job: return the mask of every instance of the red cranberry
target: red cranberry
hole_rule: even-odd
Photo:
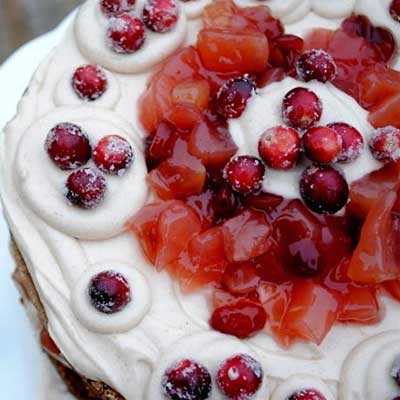
[[[93,159],[97,167],[104,172],[113,174],[122,175],[131,164],[134,157],[132,147],[126,139],[117,135],[110,135],[102,138],[95,147],[93,153]]]
[[[301,129],[306,129],[310,127],[320,120],[322,113],[322,105],[318,96],[312,91],[306,88],[298,87],[287,93],[283,101],[283,119],[290,126]]]
[[[328,127],[336,131],[340,136],[342,140],[342,148],[336,160],[341,163],[346,163],[351,162],[358,158],[363,150],[364,144],[364,140],[362,135],[357,129],[350,125],[342,122],[328,124]]]
[[[390,5],[389,12],[390,10],[390,14],[393,18],[395,20],[399,22],[400,22],[400,0],[393,0]]]
[[[319,391],[312,389],[308,389],[297,392],[290,396],[288,400],[326,400],[326,397],[322,395]]]
[[[259,362],[247,354],[239,354],[225,361],[218,371],[217,376],[217,385],[227,398],[235,400],[244,400],[251,399],[260,388],[263,378],[263,369]]]
[[[262,162],[257,157],[247,156],[238,156],[231,159],[224,169],[224,177],[233,190],[242,194],[247,194],[254,193],[260,190],[262,184],[265,171],[265,168]]]
[[[321,126],[315,126],[307,130],[303,137],[303,145],[306,156],[313,162],[321,164],[329,164],[336,161],[342,149],[342,140],[340,135],[338,135],[336,131],[330,128]]]
[[[77,125],[70,123],[60,123],[50,130],[47,136],[45,146],[48,154],[51,159],[60,169],[67,170],[73,169],[83,165],[91,158],[91,148],[87,134]]]
[[[303,199],[308,208],[315,212],[322,214],[334,214],[343,208],[347,202],[349,194],[349,187],[343,175],[335,168],[328,166],[311,166],[305,170],[301,178],[300,185],[300,191]]]
[[[255,86],[253,82],[246,78],[240,78],[231,80],[224,84],[217,95],[216,102],[216,111],[225,118],[238,118],[242,115],[246,108],[248,100],[250,99],[255,90]]]
[[[397,356],[392,366],[391,375],[398,385],[400,386],[400,356]]]
[[[176,24],[178,20],[179,14],[179,9],[177,3],[173,0],[147,0],[144,7],[143,12],[143,21],[146,26],[152,31],[160,33],[164,33],[170,31]]]
[[[307,82],[315,79],[323,83],[334,80],[336,75],[337,69],[336,65],[331,55],[325,51],[321,49],[313,49],[304,53],[298,60],[296,64],[296,70],[299,78]]]
[[[267,317],[264,308],[259,304],[252,301],[243,299],[235,303],[219,307],[220,308],[215,309],[211,317],[210,322],[211,327],[216,330],[223,333],[232,335],[243,339],[252,336],[265,327]]]
[[[78,68],[74,73],[72,79],[72,86],[76,94],[83,100],[92,101],[96,100],[103,95],[107,88],[107,79],[105,74],[99,66],[95,65],[86,65]]]
[[[131,300],[131,292],[127,281],[123,275],[114,271],[105,271],[107,272],[102,272],[95,276],[90,282],[88,291],[90,300],[93,306],[101,313],[110,314],[116,313],[122,310]]]
[[[369,145],[372,153],[375,158],[380,161],[387,163],[389,162],[398,161],[400,157],[400,129],[396,128],[392,126],[386,126],[388,127],[379,128],[375,130],[370,139]]]
[[[260,138],[258,148],[260,156],[267,166],[274,169],[283,170],[294,168],[296,166],[300,156],[301,150],[301,141],[299,133],[293,128],[278,126],[267,130]]]
[[[94,208],[100,204],[104,198],[106,187],[106,183],[105,178],[93,169],[91,168],[84,168],[71,173],[69,176],[66,183],[66,197],[72,204],[87,209]]]
[[[132,11],[134,8],[136,1],[137,0],[102,0],[101,3],[101,8],[104,14],[109,17],[113,16],[117,16],[119,14],[123,12]]]
[[[108,44],[111,49],[117,53],[128,54],[133,53],[142,47],[145,41],[145,28],[141,20],[135,16],[129,13],[124,13],[110,19],[107,32],[108,38]]]
[[[204,366],[192,360],[185,359],[179,362],[167,370],[164,375],[162,381],[162,385],[165,396],[169,399],[174,400],[205,400],[209,398],[212,388],[212,383],[210,374]]]

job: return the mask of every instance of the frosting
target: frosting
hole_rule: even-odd
[[[352,98],[332,85],[313,81],[305,83],[287,77],[284,81],[272,84],[261,90],[251,99],[243,115],[238,119],[233,119],[229,121],[230,132],[239,148],[239,153],[258,156],[258,142],[261,135],[269,128],[280,125],[284,125],[282,118],[282,101],[285,95],[295,87],[305,87],[315,92],[322,102],[323,112],[319,124],[324,125],[334,122],[345,122],[357,128],[362,134],[366,144],[373,129],[367,119],[368,113]],[[267,169],[262,188],[267,192],[276,193],[288,198],[296,198],[300,197],[298,181],[307,164],[305,160],[297,168],[287,171],[282,171]],[[364,149],[360,157],[351,163],[340,165],[349,184],[353,181],[376,169],[380,168],[381,164],[374,159],[370,152]]]
[[[253,400],[283,400],[290,392],[314,387],[330,400],[383,399],[388,395],[395,397],[393,384],[389,383],[391,364],[395,355],[386,350],[391,346],[398,350],[398,333],[383,333],[397,327],[400,316],[399,305],[387,298],[382,299],[387,310],[386,318],[377,326],[336,326],[320,347],[302,342],[287,350],[282,349],[265,332],[243,342],[210,330],[205,292],[183,295],[165,272],[158,273],[144,258],[138,245],[124,229],[125,220],[147,201],[148,195],[144,179],[146,172],[142,152],[141,139],[144,135],[138,124],[135,103],[145,87],[151,67],[183,43],[194,40],[199,24],[196,20],[185,21],[184,15],[173,32],[161,37],[148,35],[149,46],[132,55],[114,55],[105,45],[104,20],[95,0],[90,0],[82,6],[73,27],[69,29],[62,45],[46,59],[36,73],[26,94],[19,105],[17,117],[8,125],[0,138],[1,193],[11,230],[25,259],[48,316],[50,333],[70,364],[80,373],[91,379],[103,381],[117,390],[128,400],[158,400],[163,398],[160,385],[164,370],[178,359],[192,357],[207,366],[212,376],[225,359],[239,353],[248,353],[262,364],[264,372],[263,386]],[[68,206],[61,191],[68,173],[55,169],[42,146],[48,131],[57,123],[66,120],[79,124],[87,131],[93,143],[106,134],[117,133],[126,138],[134,149],[135,161],[123,177],[106,175],[108,189],[105,203],[90,212]],[[230,125],[242,151],[254,151],[260,132],[268,126],[282,123],[278,107],[284,94],[292,87],[300,84],[289,79],[282,83],[271,85],[253,98],[244,116]],[[339,23],[335,18],[351,13],[354,2],[349,0],[336,2],[292,0],[268,2],[237,0],[239,5],[267,4],[287,23],[291,20],[297,24],[286,26],[288,33],[300,33],[312,26],[322,25],[332,27]],[[85,295],[90,276],[106,269],[114,269],[124,274],[132,286],[133,301],[113,319],[89,308]],[[310,87],[320,95],[324,104],[323,121],[340,120],[355,125],[365,136],[370,132],[365,113],[347,96],[332,87],[310,82]],[[109,87],[102,97],[91,104],[75,98],[66,86],[76,66],[94,61],[108,70]],[[190,18],[195,17],[209,1],[198,0],[180,5]],[[245,138],[243,129],[252,119],[256,121],[249,126],[255,133]],[[211,400],[223,399],[214,382]],[[268,111],[268,118],[256,116],[258,107]],[[375,169],[374,165],[365,160],[358,168]],[[349,169],[345,172],[350,181],[359,171]],[[266,187],[271,188],[272,172],[268,170]],[[315,11],[302,19],[311,10]]]

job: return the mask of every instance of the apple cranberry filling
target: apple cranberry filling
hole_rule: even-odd
[[[315,29],[304,39],[286,34],[283,26],[264,6],[240,8],[230,0],[221,0],[208,5],[203,14],[204,25],[194,46],[186,47],[164,61],[150,81],[139,105],[140,119],[148,134],[146,141],[146,156],[149,169],[148,183],[160,200],[146,206],[129,221],[129,226],[138,236],[146,256],[159,269],[166,269],[186,292],[208,286],[212,287],[210,325],[217,330],[244,338],[265,329],[286,347],[298,339],[320,344],[335,323],[373,324],[381,320],[382,315],[377,294],[384,290],[400,301],[400,267],[396,244],[399,233],[400,164],[396,164],[399,152],[400,74],[388,65],[396,47],[393,35],[386,29],[373,26],[367,17],[354,15],[346,19],[337,30]],[[272,127],[261,136],[259,144],[260,159],[247,155],[235,155],[238,150],[229,133],[227,118],[240,118],[256,89],[289,76],[306,81],[313,79],[330,82],[356,99],[369,113],[370,122],[378,129],[369,143],[374,157],[388,164],[349,186],[344,176],[333,163],[351,163],[365,151],[363,137],[358,130],[344,122],[338,121],[325,126],[317,126],[322,114],[323,104],[315,93],[303,87],[295,88],[282,99],[283,120],[288,126]],[[283,170],[295,167],[304,155],[313,164],[302,173],[299,184],[303,200],[289,200],[260,190],[266,167]],[[310,390],[293,394],[292,399],[324,399],[320,393]],[[223,393],[234,393],[235,384],[219,383]],[[256,373],[248,382],[250,393],[257,385]],[[334,214],[345,207],[343,215]]]

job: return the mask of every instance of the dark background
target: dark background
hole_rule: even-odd
[[[75,7],[83,0],[0,0],[0,64],[16,49],[26,42],[56,27],[61,20]]]

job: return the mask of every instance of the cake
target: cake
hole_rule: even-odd
[[[400,0],[88,0],[82,4],[60,44],[43,60],[19,104],[17,114],[1,134],[1,195],[12,238],[17,268],[14,275],[24,301],[35,307],[41,345],[73,394],[81,400],[218,400],[394,400],[400,398],[400,266],[398,258],[400,167],[400,78],[397,44],[400,39]]]

